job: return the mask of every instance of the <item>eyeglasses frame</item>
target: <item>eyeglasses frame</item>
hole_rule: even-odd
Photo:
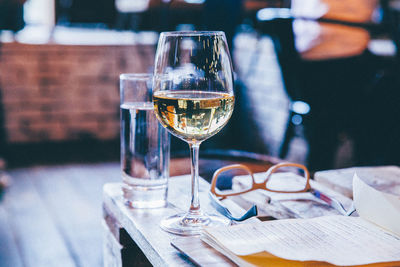
[[[260,183],[255,182],[254,173],[246,166],[242,164],[235,164],[223,167],[215,171],[211,182],[211,186],[210,191],[216,196],[221,198],[222,200],[230,196],[234,196],[243,194],[252,191],[259,189],[266,190],[270,192],[281,193],[297,193],[308,192],[312,189],[310,183],[310,174],[306,166],[296,163],[283,162],[283,163],[276,164],[269,168],[266,172],[266,177],[264,181]],[[304,188],[300,190],[293,191],[277,190],[270,189],[266,186],[272,174],[282,167],[295,167],[304,171],[304,178],[306,178],[306,183]],[[251,188],[243,191],[231,193],[218,193],[216,190],[216,184],[218,176],[223,172],[233,169],[242,169],[247,171],[250,175],[252,179],[252,184]]]

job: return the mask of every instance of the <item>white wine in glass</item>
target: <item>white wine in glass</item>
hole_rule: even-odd
[[[200,142],[208,138],[218,132],[228,121],[232,113],[234,105],[234,96],[226,93],[195,91],[157,91],[153,97],[154,105],[161,123],[166,128],[175,135],[188,142]]]
[[[198,170],[199,149],[200,143],[218,132],[228,123],[234,108],[234,102],[232,64],[224,33],[220,31],[215,32],[167,32],[161,33],[156,53],[153,100],[155,113],[160,122],[170,133],[187,142],[191,152],[191,171],[192,176],[191,191],[192,195],[189,211],[166,218],[161,222],[161,226],[164,230],[181,235],[194,235],[199,234],[205,225],[215,225],[228,224],[229,222],[226,218],[215,215],[206,214],[201,211],[198,192],[199,183]]]

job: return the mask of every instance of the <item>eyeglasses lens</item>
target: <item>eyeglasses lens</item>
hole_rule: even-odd
[[[219,176],[218,177],[216,185],[222,194],[224,194],[240,192],[248,190],[252,187],[252,179],[250,174],[247,170],[240,168],[234,168],[236,169],[232,169],[221,172]]]
[[[301,170],[297,168],[285,167],[285,168],[276,172],[272,174],[267,182],[266,186],[269,190],[278,191],[289,191],[287,192],[295,191],[299,191],[305,189],[307,180]]]

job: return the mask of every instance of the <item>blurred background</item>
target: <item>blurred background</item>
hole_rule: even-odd
[[[224,30],[227,36],[235,68],[237,102],[233,118],[223,132],[203,144],[203,149],[224,149],[254,152],[305,163],[314,170],[360,165],[392,164],[398,163],[399,131],[398,107],[397,49],[399,32],[398,17],[400,2],[393,0],[354,0],[350,1],[316,0],[127,0],[0,0],[1,53],[0,64],[1,119],[0,124],[0,151],[5,162],[11,167],[42,163],[69,161],[118,160],[119,154],[118,74],[126,72],[151,72],[159,32],[173,30]],[[183,144],[174,139],[173,152],[187,151]]]
[[[176,30],[222,30],[226,32],[235,72],[235,110],[229,123],[219,134],[202,143],[201,156],[237,155],[260,160],[263,156],[306,164],[311,171],[367,165],[400,165],[400,79],[399,71],[400,17],[400,0],[113,0],[0,0],[0,193],[0,266],[102,266],[102,232],[101,217],[102,185],[107,182],[120,182],[119,73],[152,72],[159,32]],[[188,156],[187,144],[172,138],[172,157]]]
[[[233,118],[222,133],[204,143],[203,149],[224,149],[254,152],[305,163],[314,170],[360,165],[392,164],[398,162],[399,133],[397,75],[398,16],[400,2],[393,0],[354,0],[350,1],[316,0],[127,0],[0,0],[1,53],[0,64],[1,119],[0,151],[8,166],[22,166],[38,162],[118,160],[119,155],[118,74],[126,72],[151,72],[159,32],[173,30],[224,30],[227,36],[235,68],[237,102]],[[173,152],[187,151],[183,144],[174,139]]]

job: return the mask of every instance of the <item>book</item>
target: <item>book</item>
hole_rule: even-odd
[[[289,219],[256,223],[243,224],[221,227],[205,227],[202,240],[210,245],[240,266],[355,266],[362,265],[381,266],[400,266],[400,196],[382,192],[375,189],[366,183],[356,175],[353,176],[354,202],[360,217],[335,216],[324,216],[308,219]]]

